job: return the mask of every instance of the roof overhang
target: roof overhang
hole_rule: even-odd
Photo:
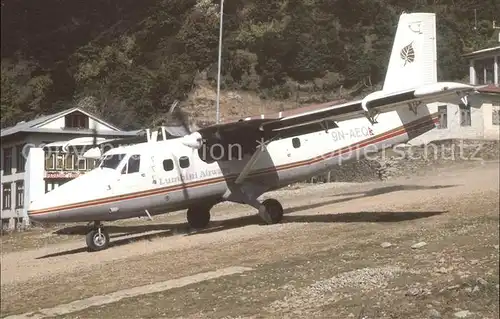
[[[74,107],[51,115],[41,116],[29,121],[22,121],[13,126],[4,128],[1,131],[1,137],[7,137],[22,132],[33,132],[56,133],[64,132],[67,129],[43,129],[41,127],[74,112],[79,112],[87,116],[98,123],[99,123],[111,129],[99,132],[100,135],[113,135],[113,133],[106,133],[107,131],[116,132],[117,136],[130,136],[128,133],[121,130],[115,126],[82,109],[78,107]],[[86,134],[89,130],[81,130],[81,133],[71,130],[70,130],[72,134]]]
[[[495,46],[497,47],[488,48],[471,52],[469,53],[463,54],[462,56],[470,59],[486,57],[488,57],[496,55],[500,55],[500,46]]]
[[[496,95],[500,95],[500,86],[492,84],[488,85],[484,85],[476,88],[476,91],[481,94]]]
[[[54,134],[69,135],[67,136],[74,135],[81,135],[90,136],[94,134],[94,132],[90,130],[77,130],[55,129],[28,128],[13,132],[9,134],[2,134],[0,138],[10,137],[16,135],[20,133],[43,134]],[[100,136],[126,137],[133,136],[137,135],[137,131],[111,131],[105,130],[107,131],[97,131],[95,135]]]

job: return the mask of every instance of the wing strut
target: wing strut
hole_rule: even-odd
[[[269,143],[272,140],[265,141],[261,141],[257,143],[259,144],[249,160],[245,165],[244,167],[238,176],[235,181],[235,184],[241,184],[245,179],[248,175],[255,164],[260,157],[261,154],[266,151],[266,147]]]

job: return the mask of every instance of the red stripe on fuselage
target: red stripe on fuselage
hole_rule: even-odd
[[[416,131],[437,122],[436,113],[430,115],[384,133],[353,144],[343,148],[320,155],[310,159],[263,169],[249,174],[249,177],[257,176],[312,164],[351,152],[364,147],[413,131]],[[186,189],[213,184],[227,180],[236,179],[238,174],[217,177],[185,184],[181,184],[150,190],[100,199],[48,208],[40,210],[30,211],[27,213],[31,215],[43,214],[61,210],[67,210],[92,206],[150,196],[178,190]]]

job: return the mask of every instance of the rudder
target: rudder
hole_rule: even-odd
[[[400,16],[398,24],[385,79],[382,91],[386,94],[396,92],[413,89],[426,84],[437,83],[437,61],[436,38],[436,18],[434,13],[404,13]]]

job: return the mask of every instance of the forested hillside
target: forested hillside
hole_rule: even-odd
[[[2,0],[1,126],[5,127],[41,114],[52,113],[79,103],[120,126],[130,129],[150,124],[166,112],[175,99],[183,101],[200,84],[216,87],[219,16],[219,2],[208,0],[105,0],[101,1],[51,0]],[[345,90],[356,93],[373,88],[383,80],[398,17],[402,11],[428,11],[437,13],[439,79],[459,80],[464,78],[465,63],[460,56],[463,52],[487,47],[493,40],[492,19],[500,20],[500,0],[233,0],[225,0],[224,11],[222,90],[249,91],[264,99],[282,100],[295,98],[297,91],[316,92],[323,99],[329,99]]]

